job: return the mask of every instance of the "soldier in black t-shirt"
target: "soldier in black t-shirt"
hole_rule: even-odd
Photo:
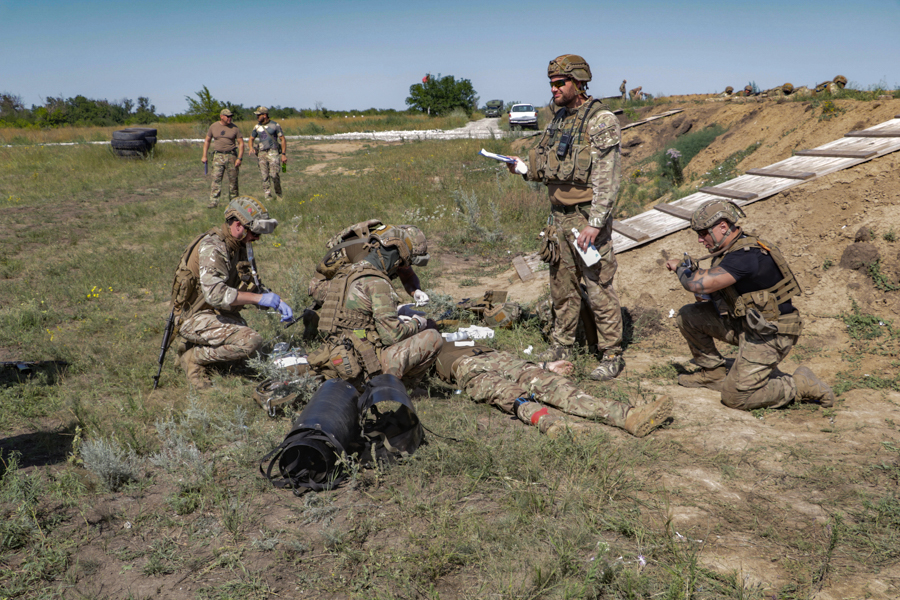
[[[791,298],[800,294],[800,287],[779,250],[770,243],[745,234],[736,224],[743,211],[733,203],[726,201],[709,201],[692,214],[692,227],[699,237],[698,241],[711,251],[712,264],[709,270],[676,259],[668,261],[666,267],[677,274],[684,288],[694,293],[698,301],[680,308],[676,323],[689,346],[699,371],[679,376],[679,384],[686,387],[707,387],[721,392],[723,405],[742,410],[783,406],[795,400],[829,406],[834,402],[834,392],[805,366],[798,367],[791,376],[780,372],[776,367],[789,353],[802,331],[800,315],[791,302]],[[740,347],[732,369],[726,370],[725,360],[716,348],[715,339]]]

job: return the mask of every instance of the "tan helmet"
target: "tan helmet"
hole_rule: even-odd
[[[590,68],[585,59],[580,56],[572,54],[566,54],[558,57],[550,62],[548,68],[548,79],[557,76],[562,76],[569,77],[578,81],[585,82],[591,81],[592,77]]]
[[[726,94],[731,94],[734,90],[735,89],[731,86],[727,86],[724,91],[725,91]]]
[[[785,83],[781,88],[784,93],[786,94],[790,94],[794,91],[794,86],[790,83]]]
[[[270,218],[266,209],[259,201],[252,197],[248,196],[240,196],[231,200],[227,207],[224,215],[226,222],[230,217],[235,217],[249,230],[258,235],[269,234],[273,232],[278,223],[277,220]]]
[[[839,75],[834,78],[833,82],[843,88],[847,83],[847,78],[841,75]]]
[[[396,247],[400,253],[402,266],[426,266],[430,259],[427,246],[427,241],[423,233],[419,228],[410,225],[388,226],[373,231],[370,240],[376,240],[385,247]]]
[[[724,219],[732,225],[735,225],[741,217],[747,217],[742,209],[730,200],[712,200],[707,202],[693,212],[691,219],[691,227],[694,231],[698,231],[710,228],[720,221]]]

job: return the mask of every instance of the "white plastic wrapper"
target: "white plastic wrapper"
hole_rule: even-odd
[[[304,356],[289,356],[291,355],[280,358],[278,358],[272,361],[274,365],[280,368],[286,368],[291,366],[304,364],[308,364],[308,359]]]

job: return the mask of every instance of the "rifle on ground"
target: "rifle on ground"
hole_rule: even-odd
[[[154,383],[153,390],[157,389],[167,350],[170,345],[175,323],[174,309],[170,314],[167,320],[161,345],[158,360],[158,372],[153,378]]]

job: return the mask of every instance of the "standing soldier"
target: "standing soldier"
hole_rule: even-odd
[[[548,72],[555,106],[560,107],[536,147],[529,154],[526,179],[546,183],[551,207],[550,223],[544,234],[559,251],[550,252],[550,287],[554,316],[550,348],[538,358],[542,361],[571,360],[582,300],[579,279],[583,280],[587,290],[587,299],[597,329],[598,351],[603,355],[600,364],[589,376],[593,379],[603,381],[617,377],[623,369],[622,347],[623,325],[620,304],[612,283],[617,263],[612,244],[612,226],[620,183],[620,126],[617,118],[605,105],[587,94],[587,84],[592,78],[588,63],[579,55],[561,55],[549,63]],[[601,259],[589,267],[577,253],[576,246],[585,252],[592,244],[599,252]],[[509,165],[511,173],[517,165]]]
[[[744,212],[730,201],[711,200],[692,213],[691,226],[698,236],[698,241],[711,252],[712,263],[709,270],[675,259],[667,261],[666,268],[676,273],[683,287],[701,300],[701,295],[712,294],[712,301],[699,301],[682,307],[675,322],[684,337],[700,370],[679,376],[678,383],[685,387],[704,387],[721,392],[721,402],[728,407],[746,411],[767,407],[781,407],[794,400],[831,407],[835,399],[832,389],[816,377],[809,368],[800,365],[791,376],[780,372],[776,367],[789,353],[802,331],[802,320],[790,300],[802,292],[782,253],[773,244],[744,233],[737,223]],[[716,348],[715,339],[738,346],[738,354],[731,369],[726,369],[725,360]]]
[[[281,165],[287,163],[286,152],[286,140],[279,124],[269,119],[267,107],[261,106],[254,111],[259,123],[253,128],[249,142],[251,154],[257,154],[257,150],[254,146],[254,142],[258,137],[259,153],[258,162],[266,200],[271,200],[274,192],[275,199],[280,200],[282,195],[282,190],[280,178]]]
[[[173,289],[173,311],[179,318],[178,333],[181,339],[178,348],[178,354],[190,384],[199,390],[211,386],[205,367],[210,364],[242,360],[254,355],[263,341],[261,336],[247,325],[239,313],[247,304],[276,309],[282,316],[282,321],[291,321],[293,314],[291,308],[276,294],[265,289],[260,283],[252,257],[252,242],[273,231],[278,221],[270,218],[264,206],[252,197],[243,196],[232,199],[225,212],[225,224],[211,229],[194,240],[185,250],[176,273]]]
[[[232,123],[233,112],[226,108],[220,111],[220,121],[210,125],[204,141],[202,162],[206,163],[211,140],[213,152],[213,177],[208,208],[216,208],[220,197],[223,175],[227,171],[229,179],[230,189],[229,199],[237,197],[239,193],[238,180],[239,170],[244,151],[244,142],[238,127]]]
[[[627,100],[626,93],[626,88],[627,80],[623,80],[619,88],[620,93],[621,95],[621,99],[623,102]]]

